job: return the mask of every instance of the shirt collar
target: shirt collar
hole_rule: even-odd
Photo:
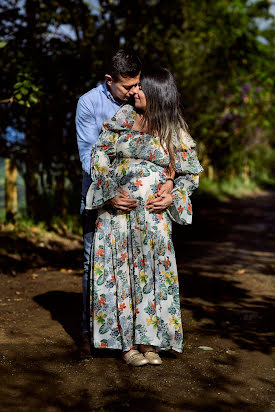
[[[107,97],[109,99],[113,102],[117,104],[118,106],[122,106],[126,103],[121,104],[116,101],[109,90],[108,89],[106,81],[105,81],[102,86],[103,88],[103,92]]]

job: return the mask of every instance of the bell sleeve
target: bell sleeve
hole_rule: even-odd
[[[194,149],[183,144],[182,150],[177,152],[175,170],[177,177],[174,183],[174,187],[171,193],[173,197],[173,203],[168,209],[168,213],[171,219],[182,225],[192,224],[192,205],[190,197],[193,192],[199,186],[199,174],[204,170],[200,164]]]
[[[118,190],[118,183],[114,171],[111,160],[116,157],[116,146],[118,138],[122,132],[129,131],[135,121],[135,111],[131,105],[127,104],[127,105],[122,106],[112,118],[103,123],[102,131],[91,153],[91,178],[92,182],[87,193],[86,200],[86,209],[96,209],[101,207],[108,201],[120,193]]]
[[[91,178],[92,182],[88,190],[86,198],[86,209],[96,209],[101,207],[109,200],[119,194],[118,188],[118,184],[115,178],[111,162],[111,158],[114,158],[116,153],[116,145],[118,134],[111,130],[103,130],[100,135],[95,146],[93,148],[91,154]]]

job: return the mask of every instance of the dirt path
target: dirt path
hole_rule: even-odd
[[[69,411],[112,411],[117,412],[134,411],[237,411],[270,412],[275,409],[274,386],[274,366],[271,355],[272,333],[274,329],[274,285],[273,276],[275,272],[275,193],[267,194],[208,207],[196,213],[193,226],[175,229],[175,239],[180,277],[183,320],[185,332],[185,345],[183,354],[168,353],[163,355],[163,365],[157,367],[129,368],[120,359],[117,353],[105,351],[97,351],[94,358],[88,362],[79,363],[73,358],[78,336],[81,301],[81,245],[79,239],[73,238],[62,241],[58,238],[30,241],[25,238],[17,238],[9,232],[2,232],[0,239],[0,261],[6,273],[1,275],[0,352],[1,379],[0,396],[1,411],[44,411],[48,412]],[[202,350],[199,346],[205,346],[213,350]],[[51,262],[51,267],[45,267],[45,261]]]

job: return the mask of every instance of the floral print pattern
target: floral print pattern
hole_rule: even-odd
[[[181,353],[183,341],[180,307],[178,277],[171,231],[171,219],[181,224],[190,224],[192,220],[192,208],[190,197],[192,191],[198,187],[198,174],[203,170],[198,161],[194,148],[195,144],[189,135],[185,134],[179,139],[173,135],[174,143],[177,149],[175,185],[173,191],[173,203],[166,211],[159,213],[148,212],[145,206],[147,201],[154,197],[165,180],[169,161],[169,153],[161,146],[159,138],[132,129],[136,114],[132,106],[124,105],[112,119],[104,123],[102,133],[92,151],[92,164],[91,171],[92,183],[87,194],[86,205],[87,209],[99,209],[91,257],[90,303],[91,315],[90,319],[92,343],[97,348],[119,349],[127,351],[136,344],[152,345],[164,350],[173,349]],[[128,214],[112,210],[107,201],[118,194],[118,187],[127,190],[130,196],[138,200],[138,206]]]

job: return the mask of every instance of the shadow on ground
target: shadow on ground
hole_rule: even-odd
[[[272,380],[271,351],[274,313],[274,298],[270,295],[272,278],[274,271],[275,230],[274,217],[274,192],[264,196],[258,197],[256,203],[254,198],[218,204],[208,204],[206,209],[195,203],[195,216],[193,227],[175,227],[174,234],[180,281],[180,290],[186,343],[183,354],[163,354],[164,363],[158,367],[130,368],[123,363],[118,352],[98,350],[90,362],[79,363],[75,361],[70,337],[78,344],[81,309],[81,293],[75,292],[74,285],[81,281],[80,274],[82,251],[80,246],[68,250],[59,244],[50,246],[43,251],[43,247],[9,237],[0,239],[1,248],[0,263],[5,261],[5,248],[10,247],[10,255],[16,249],[22,247],[21,261],[13,260],[7,261],[22,273],[25,249],[33,254],[25,267],[33,267],[36,255],[41,255],[41,262],[51,261],[51,267],[59,268],[67,264],[76,269],[75,273],[45,274],[45,284],[50,278],[51,286],[46,284],[39,291],[34,288],[30,299],[37,304],[26,308],[31,311],[40,310],[45,330],[39,330],[41,342],[33,343],[40,322],[33,325],[30,336],[18,343],[15,337],[12,345],[6,340],[1,345],[3,356],[0,363],[3,380],[0,388],[3,410],[42,411],[48,412],[92,410],[98,412],[144,411],[163,412],[177,411],[208,412],[271,412]],[[213,351],[204,351],[199,349],[199,345],[213,346]],[[12,330],[17,326],[9,321],[8,327]],[[12,315],[7,304],[7,317]],[[38,282],[43,282],[43,273]]]
[[[43,240],[30,236],[18,236],[17,232],[3,231],[0,234],[0,269],[3,274],[10,274],[14,275],[22,273],[30,269],[44,266],[52,269],[59,269],[65,266],[74,269],[81,267],[82,263],[82,250],[80,238],[66,234],[63,239],[61,237]]]
[[[244,205],[244,200],[236,200],[217,209],[209,205],[207,211],[203,210],[196,216],[193,228],[187,227],[176,228],[174,235],[179,273],[181,298],[183,313],[190,312],[200,332],[206,335],[229,339],[241,348],[252,351],[256,350],[265,353],[269,353],[274,342],[272,337],[275,299],[265,295],[260,289],[260,295],[253,296],[253,277],[257,277],[257,288],[262,274],[272,276],[275,245],[275,224],[273,211],[269,196],[263,196],[260,215],[258,209],[253,208],[253,199],[248,199]],[[43,295],[36,296],[34,300],[40,305],[51,313],[52,318],[59,321],[68,334],[78,343],[81,306],[81,294],[58,291],[50,291]],[[79,263],[81,250],[77,250],[69,257]],[[55,250],[57,256],[62,252]],[[243,229],[236,230],[241,224]],[[251,228],[255,228],[251,237]],[[245,283],[250,282],[249,288]],[[242,209],[241,215],[237,212]]]
[[[81,315],[82,307],[82,294],[78,293],[61,291],[55,290],[57,291],[50,291],[44,294],[38,295],[33,298],[35,302],[45,309],[49,311],[51,314],[52,319],[58,321],[62,326],[68,335],[70,335],[74,342],[78,345],[80,336]]]
[[[241,411],[250,412],[260,412],[268,410],[269,401],[262,401],[261,408],[254,404],[247,398],[250,384],[239,378],[237,372],[240,366],[240,361],[237,356],[230,356],[222,354],[207,355],[207,362],[201,363],[198,353],[186,352],[184,357],[169,360],[169,369],[166,364],[158,367],[130,368],[117,357],[109,358],[96,358],[85,364],[79,364],[71,361],[70,354],[58,349],[63,347],[63,341],[57,342],[58,351],[55,346],[50,352],[47,346],[41,345],[39,353],[34,346],[30,346],[24,357],[20,357],[20,347],[14,346],[13,363],[8,358],[2,365],[2,372],[5,377],[5,396],[2,404],[3,410],[17,410],[23,399],[26,407],[21,410],[66,411],[76,411],[80,412],[88,410],[110,412],[130,411],[141,412],[149,411],[158,412],[178,411],[219,412]]]

